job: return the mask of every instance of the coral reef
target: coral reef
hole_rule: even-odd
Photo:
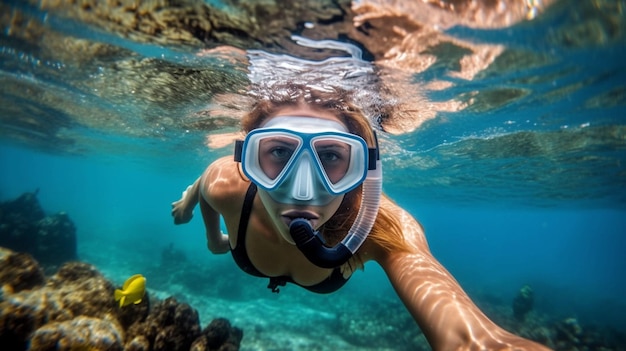
[[[522,294],[524,301],[530,296],[535,296],[529,286],[525,284],[513,299],[513,304],[506,304],[504,300],[493,296],[488,293],[482,293],[472,294],[474,301],[478,304],[482,311],[501,327],[523,337],[536,341],[557,351],[593,350],[612,351],[626,351],[626,334],[610,326],[595,324],[591,321],[581,321],[577,318],[570,316],[549,314],[543,313],[537,309],[526,310],[528,305],[521,310],[525,311],[523,319],[518,316],[521,311],[515,312],[515,303]]]
[[[626,350],[626,336],[610,329],[593,326],[581,326],[579,321],[576,318],[570,317],[557,322],[553,325],[554,333],[555,334],[553,347],[557,350],[599,350],[603,351],[618,350]]]
[[[77,256],[76,229],[74,224],[64,211],[47,217],[37,198],[38,191],[31,193],[25,193],[13,200],[0,203],[0,246],[6,247],[16,251],[30,253],[48,271],[53,271],[64,262],[75,260]]]
[[[37,329],[30,338],[30,345],[29,350],[61,350],[90,349],[117,351],[123,350],[122,345],[122,333],[119,327],[111,321],[91,317],[79,316],[70,320],[59,322],[51,322]]]
[[[128,331],[128,338],[131,344],[137,344],[147,340],[154,350],[170,350],[175,349],[188,350],[193,342],[200,334],[200,326],[198,312],[186,304],[180,304],[173,298],[169,298],[164,301],[157,304],[144,321],[131,325]]]
[[[113,297],[114,284],[107,280],[94,266],[79,262],[66,263],[52,276],[46,280],[41,269],[30,255],[0,248],[0,282],[3,294],[0,303],[0,345],[12,350],[125,350],[237,350],[243,335],[242,331],[223,319],[216,319],[202,331],[197,311],[187,304],[179,302],[172,298],[156,302],[152,307],[148,292],[140,304],[119,308]]]
[[[513,308],[514,316],[517,320],[522,321],[524,320],[528,312],[529,312],[533,309],[534,301],[534,293],[532,289],[528,284],[522,287],[513,301]]]
[[[233,328],[227,319],[219,318],[213,320],[202,332],[201,336],[195,340],[191,346],[192,351],[211,350],[230,351],[239,349],[239,342],[243,336],[241,329]]]
[[[21,253],[15,253],[10,250],[0,247],[0,267],[10,267],[13,269],[4,269],[0,270],[0,281],[4,293],[11,293],[34,288],[43,285],[45,281],[44,272],[29,254]]]

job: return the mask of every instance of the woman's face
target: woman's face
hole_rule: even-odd
[[[322,206],[309,204],[305,202],[294,204],[288,204],[275,201],[268,192],[259,188],[258,193],[272,221],[284,240],[292,244],[295,244],[289,232],[289,225],[293,219],[302,218],[308,219],[313,228],[317,230],[333,216],[338,209],[343,199],[344,195],[332,196],[331,201]],[[292,116],[311,117],[335,121],[345,126],[340,119],[328,111],[318,110],[314,110],[306,106],[300,106],[296,107],[288,107],[280,110],[274,115],[265,120],[264,124],[266,124],[275,117],[286,116]],[[293,117],[295,120],[299,117]]]

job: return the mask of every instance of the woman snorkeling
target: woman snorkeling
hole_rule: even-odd
[[[330,293],[342,287],[355,271],[369,261],[375,261],[383,268],[395,290],[435,350],[547,350],[544,346],[512,334],[497,326],[480,311],[452,276],[431,254],[422,227],[412,216],[381,193],[381,164],[378,160],[377,139],[368,119],[353,101],[351,92],[339,89],[321,91],[304,85],[290,84],[270,92],[257,101],[241,123],[246,138],[237,144],[235,156],[221,158],[209,165],[201,177],[186,189],[181,199],[173,203],[172,215],[176,224],[187,223],[192,217],[193,208],[199,203],[204,221],[209,250],[214,253],[231,252],[236,263],[249,274],[270,279],[268,287],[277,293],[280,287],[291,282],[316,293]],[[220,229],[220,215],[224,220],[228,234],[223,234]]]

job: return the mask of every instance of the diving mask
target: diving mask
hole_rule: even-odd
[[[305,202],[312,205],[326,205],[336,196],[347,193],[363,182],[367,175],[369,156],[367,144],[361,137],[349,133],[342,124],[331,120],[309,117],[280,116],[272,119],[261,128],[251,131],[244,140],[241,153],[242,168],[245,175],[258,186],[267,191],[274,200],[281,203],[294,204]]]

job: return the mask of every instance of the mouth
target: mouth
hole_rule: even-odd
[[[319,217],[315,213],[308,211],[301,211],[291,210],[293,211],[288,211],[281,214],[281,218],[288,228],[292,221],[298,218],[304,219],[310,222],[310,223],[313,228],[317,228],[317,225],[319,221]]]

